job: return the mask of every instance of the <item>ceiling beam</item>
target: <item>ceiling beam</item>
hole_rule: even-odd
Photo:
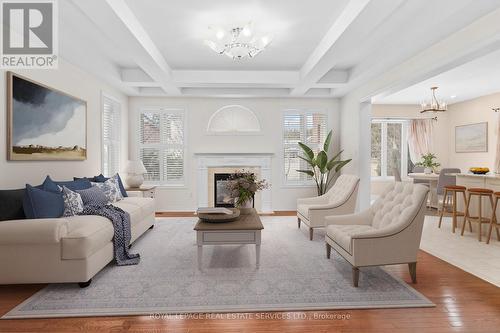
[[[277,85],[293,87],[299,83],[300,75],[298,71],[251,71],[203,70],[176,70],[172,72],[172,79],[175,84],[179,86],[202,84],[239,84],[251,86],[256,85],[269,85],[267,86]]]
[[[139,68],[121,68],[120,71],[120,76],[123,84],[134,87],[157,87],[160,85],[152,79],[149,75]]]
[[[181,94],[180,89],[173,84],[171,78],[171,69],[161,53],[139,21],[124,0],[87,0],[83,1],[77,0],[72,0],[73,4],[77,6],[109,39],[115,43],[117,47],[127,53],[134,62],[148,75],[169,95],[177,96]]]
[[[358,16],[365,8],[371,0],[350,0],[342,12],[327,32],[313,52],[309,57],[300,70],[301,78],[301,82],[298,87],[292,90],[291,95],[302,95],[328,71],[333,68],[331,67],[325,68],[322,61],[333,46],[339,39],[350,25],[355,21]]]

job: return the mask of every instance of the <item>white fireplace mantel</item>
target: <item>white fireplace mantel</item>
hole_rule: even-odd
[[[209,202],[208,197],[208,168],[219,167],[259,167],[262,178],[270,182],[272,175],[272,163],[273,153],[194,153],[197,163],[197,189],[198,207],[207,207]],[[261,191],[261,211],[264,213],[272,213],[272,200],[271,189],[269,188]]]

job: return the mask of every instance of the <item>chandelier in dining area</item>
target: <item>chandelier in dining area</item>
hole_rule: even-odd
[[[436,91],[439,87],[431,87],[431,96],[430,100],[421,102],[421,109],[420,113],[432,112],[434,113],[447,111],[448,106],[446,102],[442,100],[439,100],[436,95]]]

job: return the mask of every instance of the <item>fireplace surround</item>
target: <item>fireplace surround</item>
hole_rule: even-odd
[[[215,206],[215,201],[213,197],[213,175],[216,173],[230,173],[240,169],[244,169],[251,172],[255,172],[260,179],[265,179],[271,183],[272,169],[272,161],[273,153],[194,153],[197,164],[197,174],[196,178],[198,207],[204,207]],[[271,188],[260,191],[256,194],[254,202],[255,207],[259,212],[266,213],[272,213],[272,201]],[[212,178],[212,183],[208,180]]]

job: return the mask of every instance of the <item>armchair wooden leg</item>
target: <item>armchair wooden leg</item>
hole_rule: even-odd
[[[301,220],[299,217],[297,220],[298,224],[298,228],[300,229],[301,225]]]
[[[359,277],[359,268],[353,266],[352,269],[353,285],[354,287],[358,287]]]
[[[417,263],[415,262],[411,263],[408,263],[410,275],[412,280],[412,283],[416,283],[417,282],[416,275],[416,267]]]
[[[309,228],[309,237],[312,242],[313,239],[313,228]]]
[[[325,243],[326,245],[326,253],[327,259],[330,259],[331,255],[331,245],[327,243]]]

